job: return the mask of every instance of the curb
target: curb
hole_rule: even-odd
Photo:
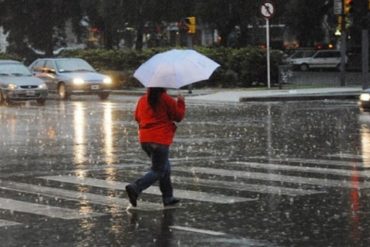
[[[352,93],[350,94],[322,94],[310,95],[304,94],[290,95],[270,96],[250,97],[243,97],[239,98],[239,102],[250,102],[257,101],[255,102],[272,101],[292,101],[307,100],[311,100],[340,99],[358,99],[359,95],[358,93]]]

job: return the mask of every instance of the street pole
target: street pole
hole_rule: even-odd
[[[345,15],[342,15],[341,32],[341,40],[340,51],[341,55],[340,74],[340,86],[344,87],[346,84],[345,79],[346,69],[345,71],[346,55],[346,42],[347,34],[345,24]]]
[[[369,17],[370,5],[370,1],[362,0],[360,5],[361,9],[361,15],[362,37],[362,53],[362,81],[363,79],[362,87],[364,90],[369,88],[369,35]]]
[[[269,23],[269,19],[272,18],[275,12],[275,8],[274,3],[272,0],[263,0],[262,4],[260,6],[260,10],[261,14],[266,20],[266,48],[267,68],[267,85],[269,90],[270,88],[270,80],[271,82],[270,75],[270,36]]]
[[[193,49],[193,41],[192,34],[188,33],[187,36],[187,45],[188,49]],[[188,86],[188,94],[192,94],[192,84],[191,84],[189,85]]]
[[[363,85],[363,89],[367,89],[369,86],[368,77],[369,79],[369,71],[368,73],[369,67],[369,56],[368,51],[369,53],[368,29],[363,29],[362,32],[362,73]]]
[[[266,44],[267,48],[266,52],[267,60],[267,83],[269,90],[270,88],[270,56],[270,35],[269,24],[269,20],[270,19],[266,18]]]

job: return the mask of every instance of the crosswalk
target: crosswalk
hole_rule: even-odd
[[[311,159],[291,158],[287,159],[275,158],[267,159],[263,157],[240,161],[221,159],[211,157],[192,159],[176,159],[172,168],[172,179],[175,186],[175,195],[186,203],[192,201],[201,203],[222,204],[226,205],[252,203],[262,199],[260,195],[269,195],[295,197],[310,196],[330,193],[330,189],[370,189],[370,172],[359,160],[352,162],[344,160],[340,157],[331,156],[320,159]],[[121,181],[110,180],[104,177],[99,178],[78,176],[72,171],[66,175],[41,175],[27,181],[0,180],[0,191],[4,191],[0,199],[0,211],[10,211],[14,214],[26,214],[66,220],[100,217],[109,214],[109,211],[100,210],[96,211],[90,210],[84,211],[65,203],[66,201],[77,202],[83,202],[104,207],[112,207],[122,211],[127,210],[130,204],[124,193],[125,187],[133,178],[143,174],[142,164],[129,166],[121,164],[114,168],[124,174],[130,174]],[[158,186],[152,186],[143,192],[156,199],[146,199],[139,202],[138,210],[148,211],[163,210],[161,202],[161,193]],[[8,192],[15,192],[36,197],[60,199],[52,205],[48,205],[41,200],[29,201],[29,197],[9,198],[3,197]],[[23,224],[18,216],[16,222],[8,218],[0,219],[0,228],[7,227],[15,227]],[[119,191],[119,195],[108,195],[98,191],[104,190]],[[102,190],[85,190],[78,191],[78,187],[98,188]],[[89,174],[99,174],[100,170],[92,167]]]

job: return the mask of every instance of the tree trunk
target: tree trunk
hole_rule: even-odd
[[[139,51],[141,51],[143,47],[143,27],[144,26],[140,25],[137,30],[136,41],[135,49]]]

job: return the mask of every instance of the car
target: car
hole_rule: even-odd
[[[339,69],[340,68],[341,60],[341,52],[337,50],[316,50],[311,56],[299,58],[292,58],[288,61],[294,68],[298,68],[302,71],[306,71],[310,69],[317,68],[335,68]],[[347,58],[346,56],[345,61],[347,64]]]
[[[360,106],[365,109],[370,109],[370,88],[366,89],[360,94]]]
[[[49,93],[57,93],[61,99],[65,100],[69,99],[71,95],[98,95],[102,101],[108,98],[111,92],[112,79],[108,76],[97,72],[88,62],[80,58],[40,58],[31,63],[29,67],[31,71],[35,76],[44,80],[48,87]]]
[[[18,61],[14,60],[0,60],[0,104],[8,103],[9,104],[14,101],[28,101],[32,100],[36,101],[39,105],[44,105],[48,94],[47,85],[41,79],[32,76],[32,74],[28,68],[22,63]]]
[[[286,64],[290,64],[294,58],[295,59],[296,59],[308,57],[312,56],[315,52],[314,50],[310,49],[299,49],[301,50],[297,50],[291,54],[291,55],[284,59],[284,61]]]

